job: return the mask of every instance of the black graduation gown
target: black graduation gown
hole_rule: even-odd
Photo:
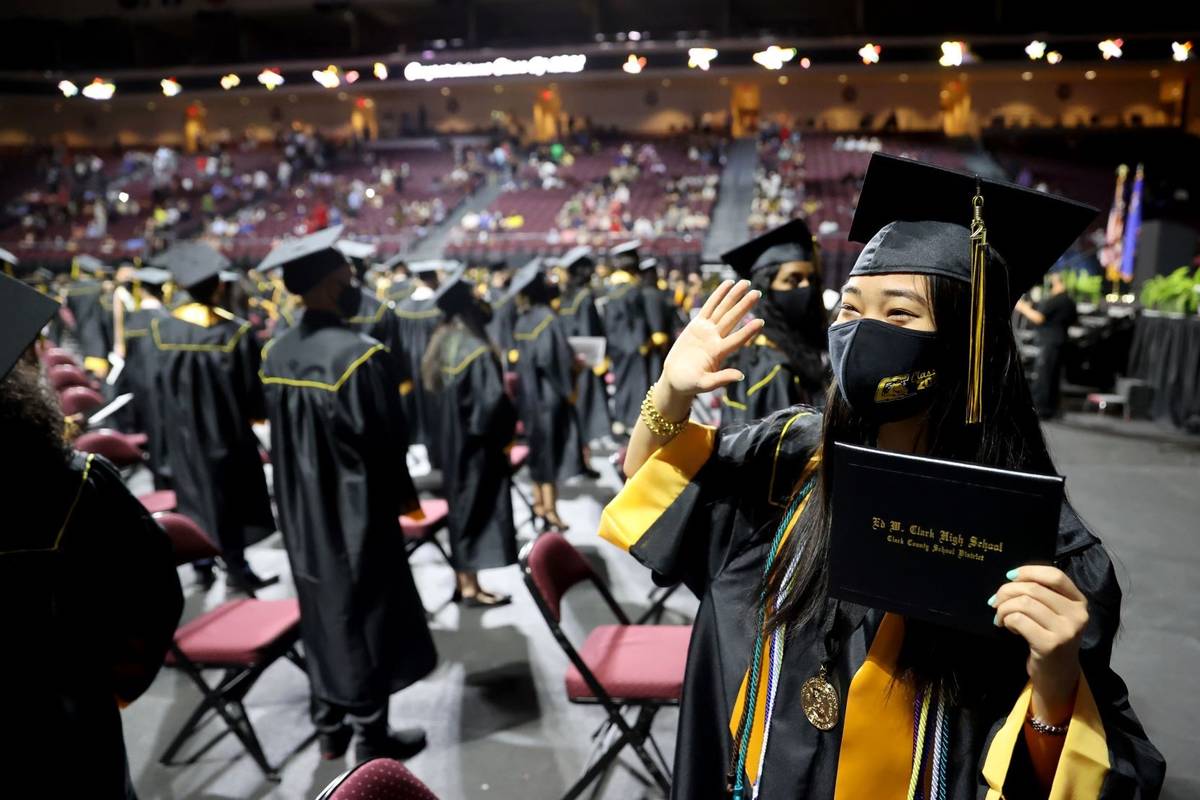
[[[426,446],[433,464],[439,467],[435,453],[437,432],[434,426],[439,411],[433,406],[431,394],[423,387],[419,378],[421,362],[433,333],[444,317],[432,298],[415,300],[410,297],[395,304],[395,314],[399,323],[399,334],[402,359],[408,365],[405,373],[413,382],[412,390],[403,396],[403,409],[413,440]]]
[[[612,413],[613,422],[623,424],[628,432],[632,430],[640,413],[640,406],[653,380],[657,379],[658,373],[651,374],[649,355],[650,330],[645,307],[639,287],[634,284],[623,284],[616,287],[607,297],[604,310],[604,327],[607,334],[608,350],[614,376],[614,391]]]
[[[516,306],[511,297],[504,293],[500,293],[490,303],[493,313],[492,319],[486,327],[490,338],[501,353],[506,353],[514,348],[513,331],[518,316]]]
[[[513,441],[517,413],[505,390],[500,363],[491,345],[463,327],[458,327],[442,340],[438,361],[441,367],[444,386],[436,396],[440,450],[445,490],[450,510],[448,524],[453,564],[456,570],[467,571],[506,566],[517,562],[517,548],[512,508],[510,466],[506,449]]]
[[[600,533],[651,569],[659,583],[684,582],[701,600],[689,649],[678,731],[672,797],[690,800],[727,799],[726,776],[732,749],[731,710],[750,661],[756,632],[752,623],[766,553],[790,495],[820,441],[821,415],[805,407],[792,407],[748,426],[716,431],[693,423],[647,462],[603,513]],[[1080,660],[1100,718],[1080,722],[1103,731],[1109,763],[1100,800],[1157,796],[1165,765],[1130,708],[1125,686],[1109,665],[1113,637],[1118,627],[1121,593],[1107,552],[1065,503],[1060,522],[1056,562],[1088,598],[1091,616]],[[833,798],[845,712],[835,729],[821,733],[806,720],[800,699],[801,683],[817,673],[824,653],[822,630],[789,627],[759,794],[760,798]],[[947,798],[991,798],[982,771],[989,750],[996,742],[1006,794],[1011,798],[1037,796],[1017,716],[1017,742],[1004,749],[1002,728],[1027,678],[1020,658],[1009,680],[976,707],[950,709],[950,751]],[[865,660],[883,615],[869,610],[860,624],[844,636],[830,678],[844,703],[850,682]],[[1058,768],[1098,766],[1092,760],[1064,754]],[[669,505],[659,502],[668,486]],[[648,495],[644,481],[655,487]]]
[[[106,359],[113,348],[113,333],[112,300],[104,291],[102,282],[90,279],[82,279],[73,283],[66,291],[65,301],[75,320],[74,335],[78,342],[81,353],[85,359],[92,358]]]
[[[260,349],[250,333],[251,324],[222,310],[191,303],[176,310],[175,316],[151,320],[151,338],[161,360],[157,378],[167,432],[167,447],[179,512],[192,518],[232,556],[275,531],[275,527],[257,439],[251,428],[252,421],[266,418],[259,375]],[[180,316],[206,323],[197,325]]]
[[[22,491],[10,480],[4,482],[5,524],[0,539],[0,602],[6,610],[0,619],[0,635],[8,656],[0,660],[0,684],[6,687],[0,717],[4,735],[4,797],[90,798],[133,798],[118,702],[132,702],[149,687],[162,664],[184,604],[170,541],[138,501],[128,493],[116,468],[100,457],[77,454],[58,477],[39,475]]]
[[[585,441],[593,441],[611,434],[611,417],[609,412],[607,388],[604,377],[609,372],[607,355],[604,362],[592,368],[585,368],[579,373],[576,383],[577,400],[576,405]],[[559,315],[566,337],[605,337],[605,330],[590,288],[583,287],[564,297],[559,309]]]
[[[761,419],[778,410],[788,408],[808,399],[784,353],[760,335],[750,345],[735,353],[726,366],[741,370],[746,379],[727,386],[722,399],[720,423],[723,428]]]
[[[647,342],[649,372],[652,380],[660,374],[671,342],[679,327],[679,319],[670,293],[655,286],[646,284],[640,290],[644,304],[649,334]]]
[[[117,393],[133,393],[128,408],[130,412],[125,418],[121,427],[126,430],[144,432],[148,438],[147,451],[149,458],[148,465],[154,477],[156,487],[160,489],[171,488],[171,471],[167,454],[167,432],[164,420],[163,396],[158,389],[157,376],[161,360],[160,355],[153,342],[150,328],[152,320],[168,318],[168,314],[160,307],[144,308],[126,312],[124,320],[125,365],[117,382]]]
[[[390,301],[383,301],[363,289],[361,295],[359,308],[354,317],[348,318],[345,322],[350,329],[366,335],[381,343],[387,348],[396,370],[396,374],[400,381],[399,390],[402,397],[407,397],[413,392],[415,384],[414,374],[410,372],[411,366],[405,354],[400,321],[395,314],[395,304]]]
[[[532,479],[538,483],[550,483],[571,478],[584,472],[583,443],[577,414],[572,403],[575,390],[574,354],[553,311],[545,305],[538,305],[519,315],[514,330],[515,348],[516,362],[513,366],[519,377],[518,408],[530,449],[530,470]]]
[[[297,326],[272,341],[265,351],[261,374],[270,416],[275,485],[280,520],[302,613],[302,632],[314,694],[325,701],[352,710],[377,708],[388,696],[429,674],[436,664],[436,651],[426,623],[425,612],[406,558],[398,516],[420,507],[404,460],[409,441],[399,405],[398,378],[382,344],[348,328],[332,314],[308,310]]]

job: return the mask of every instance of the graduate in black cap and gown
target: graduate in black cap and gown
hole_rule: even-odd
[[[722,259],[764,296],[757,310],[764,323],[762,332],[730,359],[729,366],[741,371],[747,379],[728,386],[722,398],[721,427],[760,419],[775,411],[801,403],[823,408],[827,371],[823,358],[826,345],[827,318],[822,295],[822,283],[816,242],[805,222],[797,218],[724,254]]]
[[[72,280],[65,292],[65,303],[75,320],[74,332],[86,369],[101,377],[106,376],[110,368],[108,358],[113,349],[113,317],[111,288],[105,280],[109,272],[108,268],[96,258],[81,254],[74,259],[72,267]]]
[[[130,413],[124,418],[123,429],[144,432],[148,438],[148,465],[157,489],[171,489],[171,472],[167,451],[168,432],[165,425],[164,397],[158,390],[158,372],[162,359],[151,337],[151,321],[169,317],[161,302],[163,287],[172,279],[169,270],[153,267],[144,267],[133,273],[132,298],[133,307],[124,313],[121,344],[118,348],[125,363],[115,386],[118,394],[129,393],[133,395],[128,407]]]
[[[477,577],[478,570],[508,566],[518,561],[511,495],[511,468],[507,452],[515,436],[516,411],[505,389],[500,357],[484,329],[492,311],[459,269],[446,276],[434,299],[445,320],[435,332],[422,364],[422,383],[434,394],[438,417],[440,457],[449,512],[450,555],[458,579],[455,600],[477,608],[507,604],[511,598],[482,589]]]
[[[568,528],[557,513],[557,483],[585,473],[587,469],[584,459],[582,436],[574,404],[576,364],[575,354],[568,343],[561,323],[549,305],[551,290],[543,272],[541,259],[533,259],[514,275],[510,289],[519,310],[513,334],[516,346],[509,354],[510,367],[519,375],[519,393],[518,408],[530,449],[530,471],[534,486],[534,512],[560,531]]]
[[[5,730],[3,796],[17,798],[137,798],[127,763],[120,709],[136,700],[152,684],[171,642],[184,603],[169,539],[123,484],[119,471],[101,456],[73,452],[63,437],[65,424],[56,399],[43,378],[32,343],[59,307],[53,300],[9,277],[0,274],[0,438],[9,457],[0,462],[0,498],[6,511],[0,542],[0,634],[8,655],[0,661],[0,685],[6,687],[0,722]]]
[[[486,298],[492,310],[492,316],[487,325],[487,331],[492,341],[501,353],[506,353],[515,347],[512,334],[518,314],[513,294],[508,290],[511,283],[511,272],[505,260],[496,260],[489,263],[488,268],[490,272]]]
[[[831,484],[829,450],[835,441],[1046,474],[1053,473],[1010,327],[1012,303],[1091,223],[1096,210],[1065,199],[877,153],[870,161],[850,237],[866,244],[843,289],[838,319],[828,332],[836,386],[824,414],[798,405],[748,425],[718,431],[686,421],[693,397],[744,377],[725,360],[762,330],[761,320],[739,326],[761,297],[746,282],[722,284],[676,342],[631,440],[624,467],[630,481],[603,513],[600,533],[651,568],[660,582],[682,581],[701,598],[688,655],[672,789],[673,798],[983,799],[1157,797],[1165,766],[1130,706],[1127,690],[1109,663],[1119,623],[1121,592],[1109,554],[1066,502],[1062,504],[1054,565],[1015,565],[1003,587],[982,587],[978,603],[995,608],[996,637],[974,635],[831,599],[827,594],[832,496],[857,487]]]
[[[591,283],[595,267],[592,248],[581,245],[569,251],[558,261],[567,274],[566,287],[560,299],[558,312],[566,337],[592,337],[605,338],[605,329],[596,305]],[[585,441],[591,442],[610,436],[612,431],[605,377],[608,373],[609,362],[607,355],[601,364],[582,369],[577,378],[577,394],[576,405]]]
[[[405,554],[399,516],[421,508],[404,459],[409,443],[400,404],[399,377],[384,345],[347,325],[345,320],[360,309],[362,290],[344,256],[334,247],[339,232],[335,227],[278,245],[260,266],[265,270],[281,265],[287,290],[302,298],[305,309],[298,323],[265,348],[260,378],[265,389],[271,425],[271,448],[280,521],[300,604],[302,633],[314,695],[313,718],[320,733],[322,757],[332,759],[344,754],[355,731],[360,737],[355,751],[359,761],[378,757],[409,758],[424,747],[425,735],[420,729],[388,731],[388,697],[432,672],[437,656]]]
[[[433,297],[439,285],[439,272],[457,266],[451,262],[431,260],[410,263],[407,268],[412,276],[413,290],[408,297],[395,304],[395,314],[399,322],[400,345],[406,365],[404,374],[411,383],[404,385],[404,410],[409,423],[413,441],[426,446],[432,465],[439,466],[437,459],[437,433],[434,426],[438,413],[431,397],[419,381],[421,361],[428,347],[431,336],[442,320],[442,312],[436,307]]]
[[[157,377],[167,434],[167,453],[180,513],[190,517],[219,542],[228,572],[227,581],[233,588],[255,590],[279,580],[277,576],[265,579],[254,574],[246,560],[244,550],[276,530],[257,439],[251,424],[266,417],[258,374],[260,350],[248,322],[221,308],[226,289],[220,275],[230,263],[224,256],[202,241],[174,247],[168,263],[178,285],[187,291],[193,301],[176,307],[170,317],[150,319],[150,337],[160,359]],[[211,565],[195,565],[201,583],[211,583],[213,577]]]
[[[642,293],[640,263],[636,251],[637,241],[613,249],[610,253],[611,273],[608,280],[612,288],[605,299],[603,320],[614,379],[614,390],[612,412],[614,435],[623,436],[632,430],[637,419],[641,402],[652,380],[650,371],[651,325]]]

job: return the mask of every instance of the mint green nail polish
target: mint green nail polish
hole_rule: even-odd
[[[998,595],[994,594],[987,600],[987,604],[991,607],[996,607],[997,603],[997,596]]]
[[[1011,581],[1013,580],[1017,580],[1019,573],[1019,569],[1016,568],[1011,570],[1006,573],[1006,578]]]
[[[1001,625],[999,615],[997,614],[994,618],[993,624],[998,627]]]

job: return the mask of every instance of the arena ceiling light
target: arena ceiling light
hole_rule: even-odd
[[[381,80],[386,80],[388,77],[388,70],[386,65],[381,62],[375,62],[373,66],[373,74],[376,79]]]
[[[463,78],[498,77],[529,75],[538,77],[548,74],[566,74],[583,72],[587,58],[585,54],[559,54],[551,56],[536,56],[526,59],[499,58],[484,62],[460,62],[436,64],[426,64],[419,62],[410,62],[404,67],[404,78],[409,81],[428,81]]]
[[[1033,40],[1025,47],[1025,52],[1031,60],[1040,60],[1045,56],[1047,49],[1047,43],[1043,41]]]
[[[228,91],[240,85],[240,77],[234,73],[230,73],[220,77],[220,84],[223,89]]]
[[[110,99],[115,93],[115,85],[111,81],[107,81],[97,76],[93,81],[82,89],[83,96],[89,99],[94,100],[101,101]]]
[[[689,68],[697,68],[705,71],[709,70],[711,63],[718,56],[719,52],[717,49],[708,47],[696,47],[688,49],[688,54],[689,58],[688,63]]]
[[[345,73],[345,82],[348,84],[353,84],[358,80],[360,76],[358,70],[350,70]]]
[[[174,97],[181,93],[182,87],[180,83],[173,78],[165,78],[160,81],[161,90],[163,94],[168,97]]]
[[[72,82],[68,80],[62,80],[57,85],[57,87],[64,97],[68,98],[73,97],[79,93],[78,87]]]
[[[939,64],[944,67],[957,67],[962,66],[968,49],[967,44],[961,41],[949,41],[941,43],[941,55],[939,59]]]
[[[1193,42],[1189,41],[1183,43],[1177,42],[1172,42],[1172,57],[1175,62],[1185,62],[1190,58],[1193,47]]]
[[[769,70],[780,70],[784,64],[793,60],[797,53],[796,48],[781,48],[776,45],[771,45],[767,49],[754,53],[752,57],[755,62]]]
[[[268,91],[272,91],[276,88],[284,83],[284,79],[277,69],[266,68],[261,71],[257,77],[258,82],[265,87]]]
[[[1050,51],[1046,53],[1046,60],[1048,64],[1055,65],[1061,63],[1063,56],[1059,51]]]
[[[631,53],[622,65],[622,70],[629,74],[638,74],[642,72],[646,65],[647,61],[645,57],[639,57]]]
[[[341,80],[337,66],[329,65],[324,70],[312,70],[312,76],[315,81],[325,89],[333,89],[340,85]]]
[[[864,65],[871,65],[879,62],[882,50],[882,46],[872,43],[868,43],[858,50],[858,54],[862,60]]]
[[[811,59],[807,57],[803,57],[800,61],[800,66],[804,69],[809,69],[811,66]]]
[[[1099,42],[1098,47],[1102,55],[1105,60],[1117,59],[1121,58],[1123,51],[1123,39],[1107,39]]]

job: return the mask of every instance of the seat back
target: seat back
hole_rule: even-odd
[[[80,367],[72,363],[61,363],[49,367],[47,371],[47,378],[51,386],[57,391],[73,386],[92,386],[91,380]]]
[[[559,533],[546,532],[530,543],[521,554],[521,560],[527,584],[545,614],[555,623],[561,622],[561,602],[566,593],[581,581],[590,580],[600,587],[593,570],[577,549]]]
[[[221,555],[220,549],[210,537],[190,518],[174,512],[160,512],[153,514],[154,518],[167,534],[174,549],[176,566],[186,564],[199,560],[213,558]]]
[[[97,392],[87,386],[71,386],[59,392],[59,401],[65,415],[69,416],[79,413],[88,414],[104,405],[103,397]]]
[[[144,460],[144,453],[129,438],[109,429],[102,429],[83,433],[72,444],[77,451],[98,454],[106,458],[120,469],[140,463]]]
[[[319,796],[316,800],[438,800],[435,794],[400,762],[390,759],[380,758],[364,762],[335,779]]]

